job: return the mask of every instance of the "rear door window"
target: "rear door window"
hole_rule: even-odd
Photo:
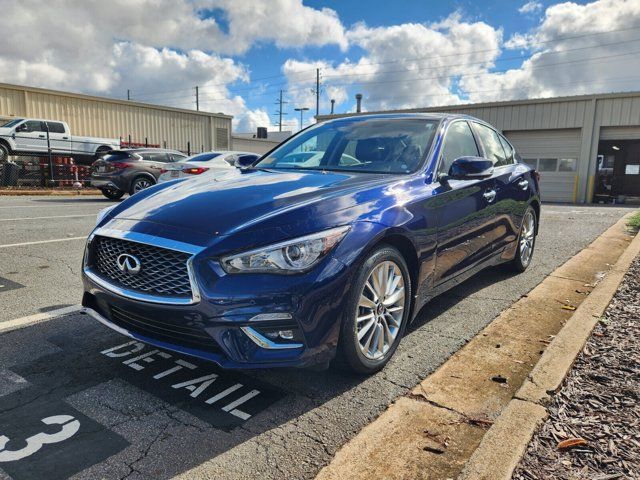
[[[59,122],[47,122],[47,125],[50,133],[57,133],[62,134],[66,133],[65,129],[63,124]]]
[[[507,140],[501,135],[499,135],[499,139],[506,155],[506,162],[507,164],[511,164],[515,163],[515,152],[513,148]]]
[[[508,165],[507,157],[497,132],[487,126],[474,122],[474,128],[482,144],[486,158],[492,161],[495,167],[498,167]]]

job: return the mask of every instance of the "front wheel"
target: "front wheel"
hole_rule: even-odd
[[[515,258],[511,263],[511,268],[517,272],[524,272],[530,264],[534,251],[536,236],[536,213],[532,207],[528,207],[524,214],[518,240],[518,244]]]
[[[111,200],[116,200],[121,199],[125,192],[122,191],[117,189],[111,189],[105,188],[101,190],[102,194],[107,198]]]
[[[398,250],[390,246],[381,246],[372,253],[359,269],[348,306],[349,316],[343,321],[339,344],[339,359],[351,371],[361,374],[371,374],[382,369],[394,354],[402,337],[409,319],[411,300],[411,281],[406,262]]]

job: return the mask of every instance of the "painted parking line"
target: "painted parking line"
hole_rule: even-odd
[[[72,218],[91,217],[95,217],[97,214],[80,214],[78,215],[58,215],[52,216],[30,217],[20,217],[16,218],[0,219],[0,222],[17,221],[35,220],[48,219]]]
[[[11,367],[11,372],[25,384],[17,391],[0,392],[0,472],[4,471],[16,480],[43,478],[54,480],[66,478],[101,463],[132,445],[141,450],[145,448],[131,431],[133,425],[136,431],[147,428],[153,431],[156,412],[148,412],[149,421],[132,409],[131,414],[121,413],[125,417],[109,426],[101,419],[104,415],[113,416],[112,402],[119,402],[119,398],[111,398],[109,392],[123,382],[142,390],[138,395],[151,395],[177,409],[198,418],[212,427],[210,435],[229,433],[286,396],[286,392],[265,382],[238,372],[222,370],[213,364],[159,349],[106,332],[98,333],[99,324],[78,319],[73,319],[73,332],[66,332],[63,325],[58,333],[45,339],[59,350]],[[81,396],[87,401],[95,388],[102,392],[98,400],[79,408],[72,399]],[[191,447],[185,438],[185,455],[189,455]]]
[[[12,320],[0,322],[0,334],[6,332],[26,327],[54,319],[55,318],[80,311],[83,309],[81,305],[74,305],[28,316],[27,316]]]
[[[59,239],[55,239],[39,241],[10,244],[0,245],[0,249],[4,248],[8,248],[25,246],[43,244],[61,242],[77,240],[86,240],[88,236],[82,236],[78,237],[71,237]]]

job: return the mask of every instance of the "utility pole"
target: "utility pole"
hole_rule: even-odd
[[[320,70],[318,67],[316,70],[316,118],[319,114],[319,108],[320,88]]]
[[[199,87],[197,86],[195,87],[196,105],[196,110],[199,111]]]
[[[130,100],[130,89],[127,89],[127,100]]]
[[[280,90],[279,100],[275,102],[278,106],[279,104],[279,109],[276,113],[279,117],[279,123],[278,121],[279,131],[282,131],[282,115],[287,113],[283,111],[283,104],[289,103],[283,100],[283,90]]]
[[[299,111],[300,113],[300,130],[304,129],[303,128],[303,113],[304,111],[308,111],[310,109],[307,107],[301,107],[299,108],[294,108],[295,111]]]

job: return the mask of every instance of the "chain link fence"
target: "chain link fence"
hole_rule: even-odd
[[[78,188],[90,186],[91,165],[101,154],[101,148],[94,142],[89,142],[78,140],[73,140],[74,144],[72,149],[62,148],[55,143],[55,139],[49,136],[49,131],[37,132],[37,137],[17,134],[9,135],[13,141],[27,140],[38,143],[33,145],[32,149],[43,152],[38,154],[31,152],[9,151],[8,144],[5,138],[6,151],[0,153],[0,177],[0,188],[54,188],[58,187],[67,188]],[[167,148],[166,141],[161,144],[152,144],[145,138],[144,142],[136,142],[129,136],[119,139],[120,148]],[[200,147],[200,152],[192,150],[190,141],[184,154],[191,155],[204,151],[204,147]],[[6,135],[0,135],[0,141],[5,137],[10,137]]]

